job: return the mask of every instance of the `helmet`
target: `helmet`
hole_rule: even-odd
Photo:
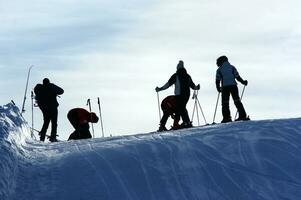
[[[224,62],[228,61],[228,58],[227,57],[223,55],[224,56],[220,56],[216,61],[217,66],[220,67]]]

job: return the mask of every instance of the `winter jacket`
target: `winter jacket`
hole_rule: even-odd
[[[68,112],[67,117],[72,125],[73,125],[75,129],[76,129],[82,125],[87,123],[90,122],[94,123],[98,122],[98,118],[95,113],[91,112],[91,113],[86,110],[82,108],[75,108],[73,109],[72,109]]]
[[[195,89],[196,87],[196,86],[192,80],[191,76],[188,74],[185,68],[179,68],[176,73],[172,75],[168,81],[161,89],[164,90],[171,86],[171,85],[175,84],[175,89],[174,93],[175,95],[186,96],[190,96],[190,88]]]
[[[237,85],[237,83],[235,79],[240,79],[240,76],[236,68],[233,66],[227,61],[226,61],[217,69],[216,74],[216,81],[222,81],[222,87],[234,85]]]

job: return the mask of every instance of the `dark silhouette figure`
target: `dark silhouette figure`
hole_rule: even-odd
[[[34,89],[36,101],[43,114],[43,118],[44,122],[42,128],[40,132],[40,139],[41,141],[45,141],[46,134],[50,121],[51,123],[51,131],[50,138],[49,138],[51,142],[55,142],[58,140],[56,139],[57,133],[57,127],[58,107],[58,103],[56,97],[64,93],[64,90],[58,86],[50,82],[48,78],[44,78],[46,79],[43,79],[43,84],[37,84]]]
[[[75,131],[70,135],[68,140],[72,140],[85,139],[92,138],[91,134],[89,130],[89,122],[95,123],[98,122],[99,118],[97,117],[95,113],[91,112],[91,113],[86,110],[82,108],[76,108],[72,109],[68,112],[67,117],[70,122],[75,129]]]
[[[235,79],[242,83],[243,85],[247,85],[248,81],[241,78],[236,68],[230,64],[227,57],[226,56],[222,56],[217,59],[216,63],[218,67],[217,71],[216,72],[216,85],[217,91],[222,93],[222,112],[223,118],[222,123],[230,122],[232,121],[229,107],[229,103],[230,93],[232,97],[239,114],[239,118],[236,120],[249,120],[249,119],[246,114],[244,107],[240,99],[238,90],[237,83]]]
[[[175,84],[175,89],[176,105],[176,111],[175,120],[179,121],[181,116],[183,122],[182,127],[185,128],[192,127],[192,125],[189,118],[187,108],[186,110],[186,105],[189,99],[190,95],[190,88],[196,90],[200,89],[200,85],[196,86],[192,80],[191,76],[189,75],[184,67],[184,63],[181,59],[177,65],[177,70],[175,74],[173,74],[165,85],[161,87],[156,87],[156,91],[158,92],[162,90],[168,89],[171,85]],[[178,126],[173,126],[173,129],[177,129],[181,127]]]
[[[161,104],[161,108],[163,112],[163,115],[160,121],[160,126],[158,131],[167,131],[166,127],[165,126],[167,121],[170,115],[174,120],[173,127],[179,127],[179,119],[178,121],[175,117],[176,109],[177,109],[176,102],[176,96],[172,95],[170,96],[168,96],[164,99],[163,100]]]

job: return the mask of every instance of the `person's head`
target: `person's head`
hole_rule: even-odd
[[[177,65],[177,70],[179,70],[183,68],[184,68],[184,63],[181,59]]]
[[[99,119],[95,113],[93,112],[91,112],[90,115],[90,122],[95,123],[97,123]]]
[[[216,61],[216,65],[219,67],[222,66],[223,63],[229,60],[228,59],[227,57],[223,55],[224,56],[220,56]]]
[[[50,84],[50,80],[48,78],[44,78],[43,81],[43,85],[47,85]]]

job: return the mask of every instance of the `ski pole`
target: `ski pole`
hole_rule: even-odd
[[[198,103],[203,117],[205,124],[207,124],[207,122],[202,108],[200,103],[198,99],[197,98],[197,103]]]
[[[220,92],[218,92],[218,95],[216,105],[213,119],[213,123],[211,124],[215,124],[215,119],[217,108],[220,95]]]
[[[196,109],[197,103],[196,105],[196,100],[195,100],[192,114],[191,120],[192,122],[194,118],[194,114]],[[195,99],[196,91],[194,91],[194,93],[192,97],[192,99]]]
[[[31,107],[32,117],[31,121],[32,119],[32,124],[31,135],[33,138],[34,121],[34,94],[32,90],[31,93]]]
[[[32,64],[29,68],[27,76],[26,84],[24,96],[22,105],[21,114],[25,112],[25,105],[26,97],[28,86],[30,74],[31,70],[33,66]]]
[[[197,116],[198,126],[200,126],[199,118],[198,105],[197,101],[198,103],[198,97],[197,99],[198,93],[198,92],[199,91],[195,90],[193,95],[193,99],[195,99],[195,107],[194,107],[196,111]],[[193,120],[193,117],[192,118]]]
[[[161,114],[160,105],[159,92],[157,92],[157,99],[159,112],[159,122],[161,119]]]
[[[98,96],[98,105],[100,118],[101,124],[102,133],[102,137],[104,137],[104,133],[103,124],[102,116],[100,103],[100,99]]]
[[[246,85],[244,85],[240,99],[241,100],[242,100],[245,89]],[[235,116],[234,120],[235,119],[236,119],[238,112],[238,111],[237,109]]]
[[[89,110],[91,114],[91,105],[90,97],[87,101],[87,104],[85,105],[89,106]],[[91,124],[92,128],[93,138],[95,138],[94,131],[94,127],[92,121]],[[91,119],[92,117],[90,114]]]

